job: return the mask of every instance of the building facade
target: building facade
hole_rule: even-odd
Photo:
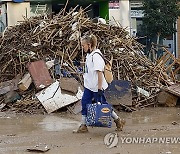
[[[6,26],[10,26],[14,25],[18,22],[16,21],[21,21],[23,20],[23,16],[28,18],[28,17],[40,14],[45,12],[54,13],[58,13],[65,5],[66,4],[66,0],[43,0],[45,1],[39,0],[1,0],[0,5],[0,30],[3,31],[3,30]],[[67,6],[67,10],[78,5],[84,7],[84,8],[88,6],[90,11],[88,11],[88,15],[93,18],[99,16],[104,18],[108,20],[109,18],[109,1],[107,0],[70,0]],[[91,6],[88,5],[92,4],[91,5]]]
[[[128,32],[129,30],[130,35],[133,36],[140,38],[139,41],[141,43],[145,45],[149,44],[148,43],[148,39],[145,37],[144,36],[143,27],[142,29],[143,21],[143,16],[144,18],[143,9],[143,0],[110,0],[109,7],[109,14],[110,24],[116,24],[118,21],[122,26],[122,27],[127,29]],[[163,45],[170,47],[168,49],[168,50],[173,53],[176,57],[180,57],[180,18],[177,22],[177,33],[170,37],[163,39]]]

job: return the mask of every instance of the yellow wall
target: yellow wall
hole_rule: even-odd
[[[30,2],[17,3],[7,2],[7,12],[8,26],[12,26],[16,24],[17,24],[18,21],[22,21],[24,20],[23,17],[24,16],[28,18],[30,17]]]

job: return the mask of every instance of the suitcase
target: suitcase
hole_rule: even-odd
[[[88,104],[87,107],[87,111],[86,124],[87,126],[100,127],[106,127],[111,128],[112,124],[111,116],[112,114],[112,106],[109,104],[93,103],[95,104]]]

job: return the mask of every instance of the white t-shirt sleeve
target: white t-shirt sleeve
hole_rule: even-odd
[[[99,71],[104,71],[104,68],[105,64],[103,58],[97,53],[96,52],[93,56],[93,58],[94,70]]]

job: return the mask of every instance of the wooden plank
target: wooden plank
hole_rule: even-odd
[[[0,110],[1,110],[7,105],[5,103],[1,103],[0,106]]]
[[[4,100],[5,104],[6,104],[10,102],[14,102],[21,99],[21,96],[15,91],[11,91],[9,92],[6,94],[5,94],[4,98],[6,99]]]
[[[50,147],[49,149],[48,145],[41,144],[39,145],[35,145],[37,146],[27,148],[28,153],[29,152],[40,153],[44,153],[50,150]]]
[[[65,90],[71,92],[75,94],[78,92],[78,87],[80,86],[77,80],[73,78],[61,78],[60,81],[60,86],[62,90]]]
[[[21,81],[18,83],[18,86],[19,90],[24,91],[26,91],[29,87],[32,82],[32,79],[29,73],[25,74]]]
[[[69,107],[68,108],[68,109],[71,113],[76,114],[80,113],[82,109],[81,101],[76,102],[73,106]]]
[[[175,84],[173,85],[172,85],[168,87],[163,87],[162,89],[166,91],[179,97],[180,97],[180,84]]]
[[[177,105],[176,104],[178,99],[178,97],[170,93],[163,91],[159,93],[157,97],[157,99],[160,105],[161,104],[162,104],[169,107],[173,107]]]
[[[18,88],[18,83],[20,79],[21,76],[19,74],[15,79],[4,82],[1,82],[0,85],[0,95],[5,94],[11,91],[19,89]]]

